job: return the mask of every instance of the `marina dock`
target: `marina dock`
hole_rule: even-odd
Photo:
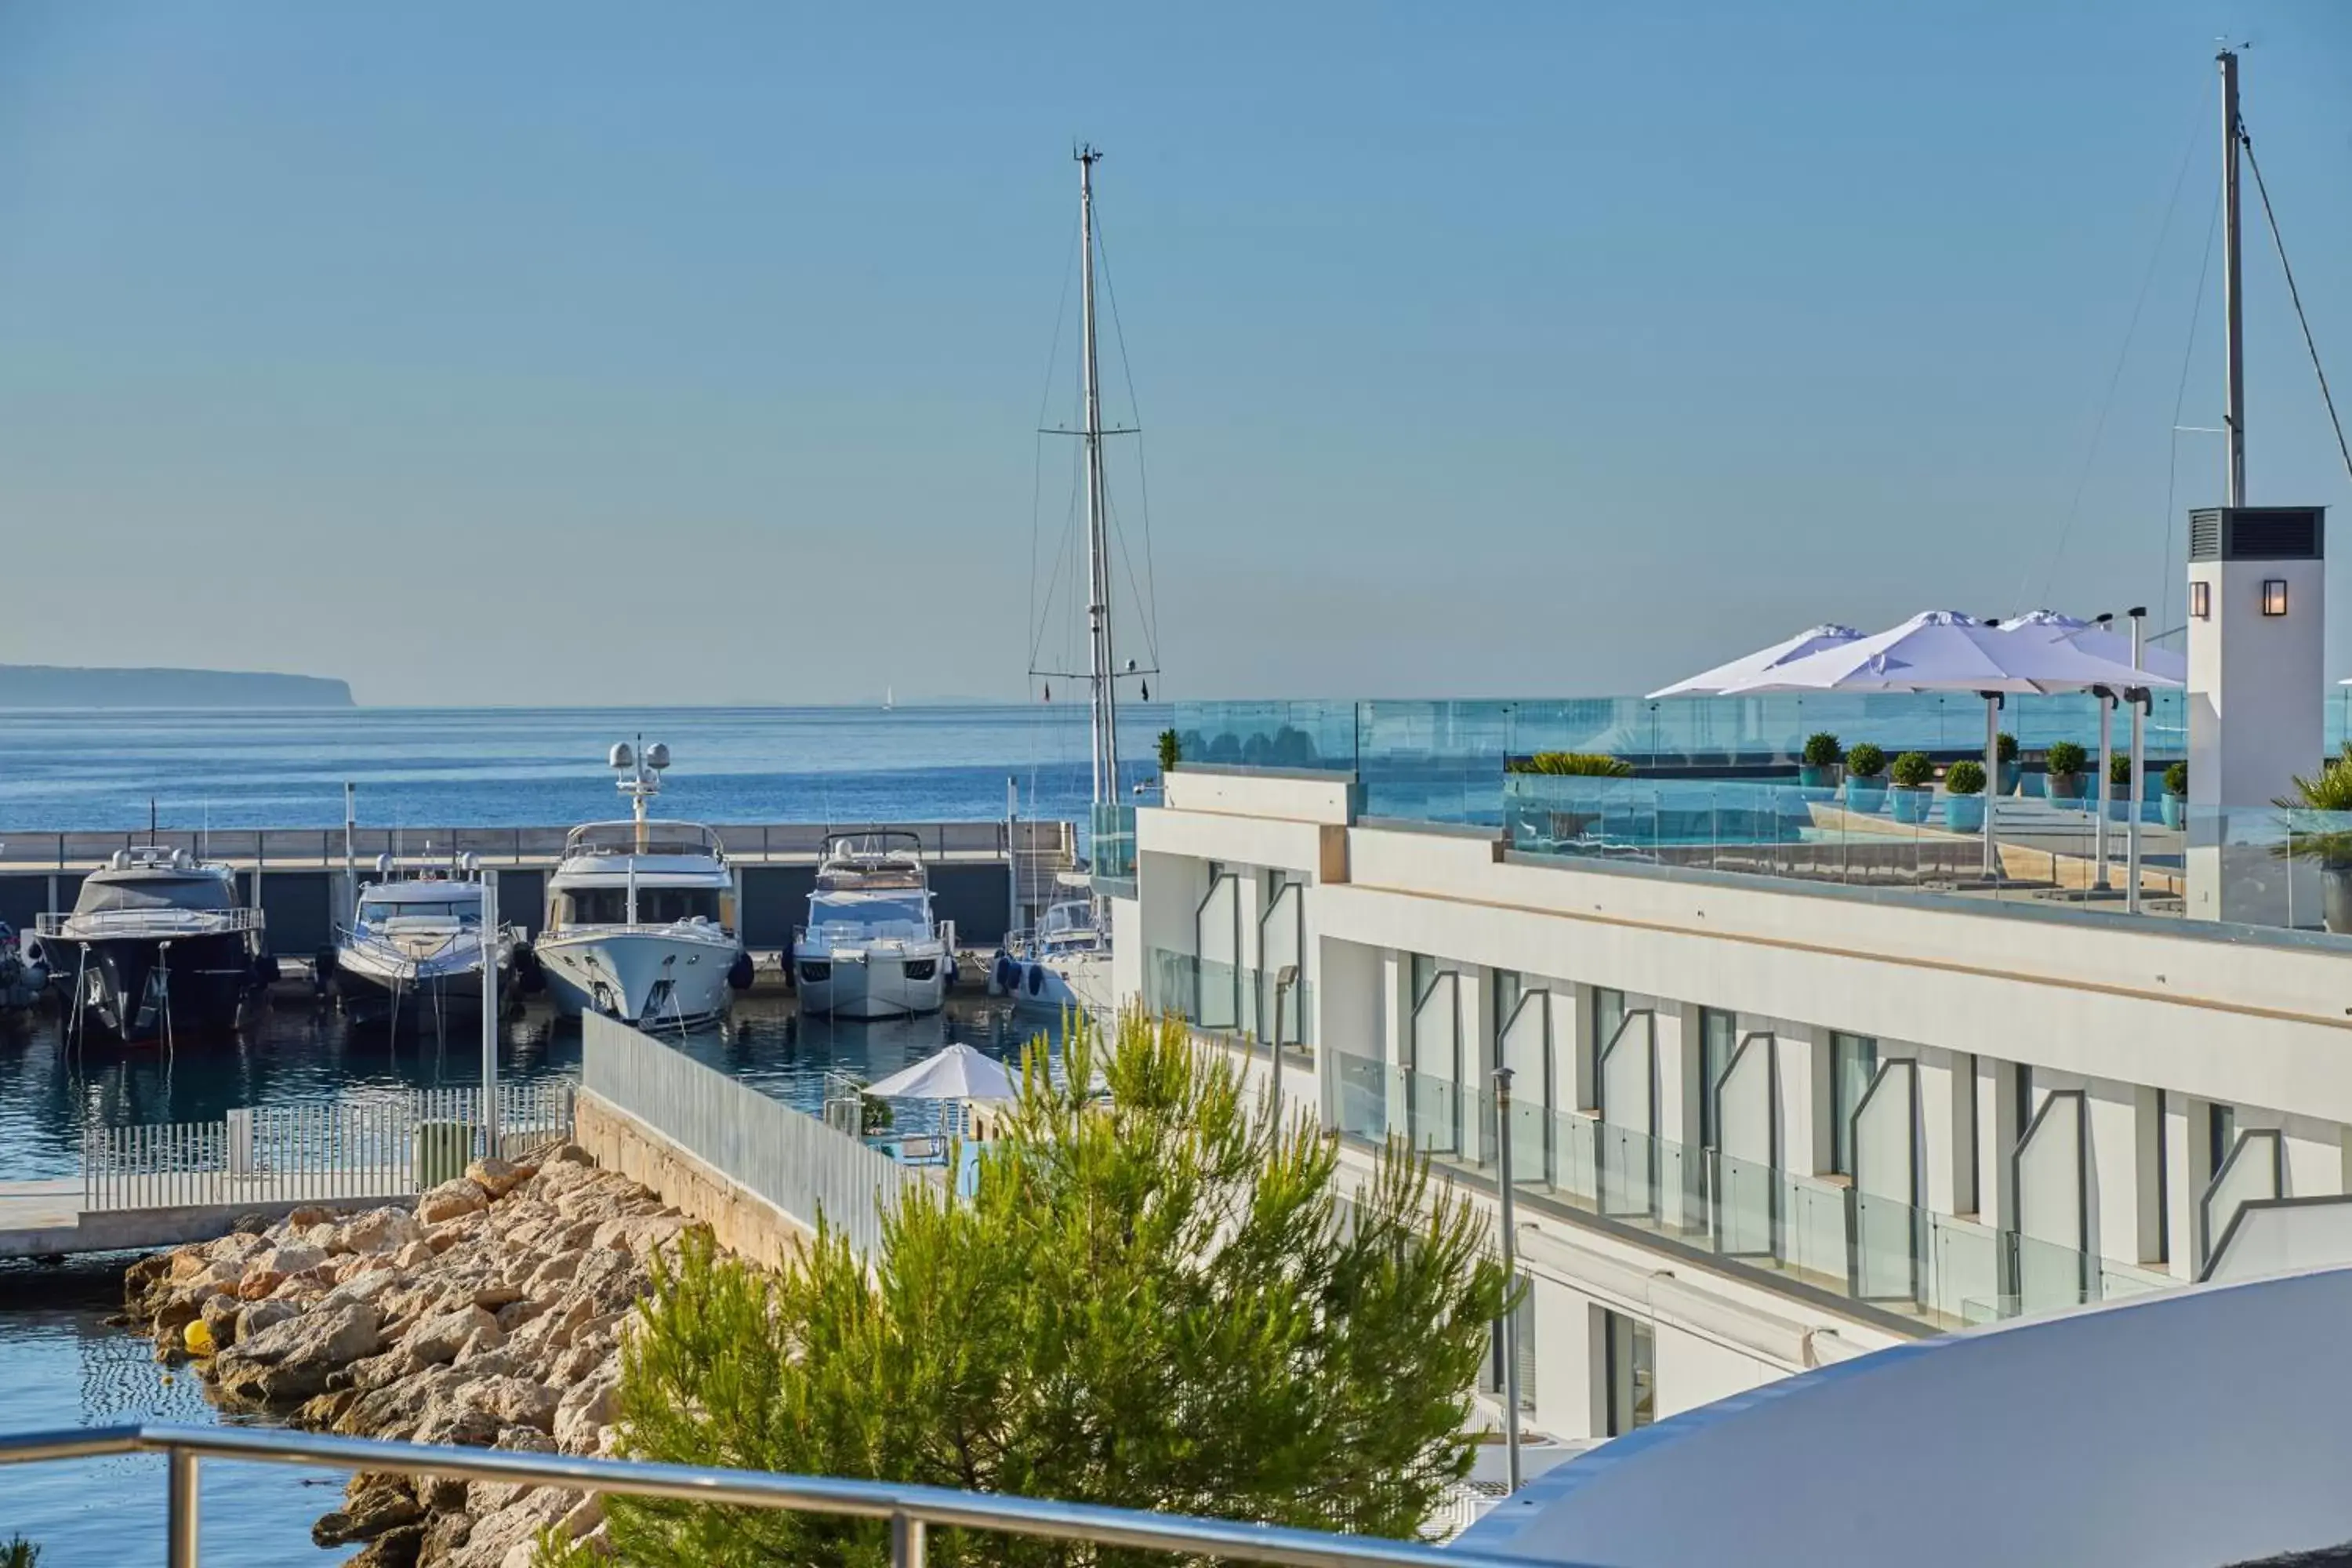
[[[544,879],[561,857],[569,826],[357,828],[347,842],[342,827],[11,833],[0,837],[0,920],[28,930],[37,915],[71,910],[82,879],[118,851],[153,841],[235,867],[242,897],[265,910],[270,951],[282,958],[307,958],[333,942],[335,927],[347,919],[348,882],[372,880],[379,856],[394,854],[405,864],[469,854],[500,876],[503,910],[536,935],[545,914]],[[1069,822],[1045,820],[877,824],[916,836],[937,898],[940,916],[954,921],[960,943],[992,946],[1004,936],[1017,900],[1024,921],[1053,900],[1056,878],[1077,864],[1076,828]],[[860,831],[866,824],[713,824],[738,878],[742,940],[751,949],[783,949],[804,917],[826,837]]]

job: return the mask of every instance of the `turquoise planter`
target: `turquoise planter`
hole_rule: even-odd
[[[2044,777],[2046,797],[2054,802],[2081,802],[2084,793],[2084,776],[2079,773],[2046,773]]]
[[[1998,794],[2004,796],[2014,795],[2018,794],[2022,773],[2022,763],[2015,760],[2000,761],[1997,765],[1998,775],[1996,788]]]
[[[2177,830],[2182,827],[2185,821],[2185,796],[2166,792],[2160,797],[2160,821],[2165,827]]]
[[[1932,798],[1933,790],[1923,786],[1895,786],[1892,791],[1893,816],[1898,823],[1917,824],[1927,821],[1928,814],[1928,804]]]
[[[1883,778],[1858,778],[1849,775],[1844,785],[1847,809],[1861,815],[1875,815],[1883,809],[1887,787]]]
[[[1799,771],[1799,784],[1802,788],[1825,790],[1834,788],[1836,784],[1837,763],[1821,765],[1801,764]]]
[[[1982,831],[1986,801],[1981,794],[1972,795],[1948,795],[1942,799],[1945,827],[1956,833],[1975,833]]]

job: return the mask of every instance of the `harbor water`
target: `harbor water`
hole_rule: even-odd
[[[81,1127],[89,1121],[212,1120],[238,1105],[319,1105],[382,1088],[464,1086],[479,1082],[477,1042],[400,1040],[347,1029],[332,1009],[281,1001],[242,1037],[184,1045],[170,1056],[152,1047],[88,1046],[68,1052],[54,1016],[43,1011],[0,1026],[0,1180],[70,1175],[77,1171]],[[0,1262],[0,1391],[5,1391],[7,1431],[151,1421],[206,1423],[221,1419],[193,1373],[159,1366],[143,1334],[108,1324],[121,1306],[121,1256],[44,1264]],[[870,1024],[803,1017],[790,997],[761,994],[740,998],[729,1025],[684,1037],[680,1049],[773,1096],[813,1111],[821,1104],[825,1073],[838,1069],[876,1079],[958,1040],[1012,1063],[1030,1039],[1053,1036],[1054,1021],[971,993],[954,996],[941,1015]],[[164,1562],[162,1460],[146,1457],[0,1468],[0,1543],[17,1532],[42,1547],[42,1568],[138,1568]],[[317,1550],[309,1544],[310,1522],[337,1503],[342,1478],[275,1467],[207,1464],[203,1521],[206,1563],[338,1563],[356,1549]],[[500,1071],[512,1080],[578,1076],[582,1045],[577,1026],[560,1023],[538,1005],[509,1027]]]

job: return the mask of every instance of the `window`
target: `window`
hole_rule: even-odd
[[[715,889],[640,887],[637,893],[637,920],[639,924],[667,924],[698,917],[715,922],[719,919],[719,892]],[[616,925],[628,921],[626,888],[576,889],[563,895],[563,923],[570,926]]]
[[[1524,1413],[1535,1409],[1535,1387],[1533,1291],[1525,1277],[1520,1277],[1520,1300],[1512,1316],[1516,1331],[1517,1369],[1517,1403]],[[1490,1348],[1478,1377],[1479,1391],[1500,1395],[1506,1387],[1506,1338],[1503,1320],[1497,1319],[1490,1327]]]
[[[1591,1107],[1597,1107],[1601,1100],[1600,1065],[1602,1056],[1624,1022],[1627,1010],[1622,991],[1595,987],[1591,994],[1591,1026],[1580,1048],[1581,1074],[1587,1090],[1581,1097]]]
[[[1620,1436],[1651,1424],[1655,1420],[1654,1341],[1651,1325],[1603,1308],[1603,1340],[1606,1399],[1606,1436]]]
[[[1875,1075],[1879,1047],[1875,1038],[1833,1032],[1831,1037],[1831,1107],[1832,1131],[1831,1172],[1849,1176],[1853,1174],[1853,1117]]]
[[[1737,1020],[1733,1014],[1717,1009],[1702,1009],[1700,1015],[1699,1062],[1700,1079],[1698,1110],[1700,1147],[1708,1151],[1720,1150],[1718,1089],[1737,1046]]]
[[[2234,1107],[2217,1103],[2208,1106],[2209,1178],[2219,1173],[2235,1144]]]

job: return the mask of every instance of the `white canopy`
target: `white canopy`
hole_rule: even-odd
[[[2036,610],[2009,621],[2002,629],[2011,636],[2037,636],[2051,641],[2063,641],[2082,651],[2108,663],[2127,667],[2134,666],[2130,637],[2111,626],[2047,610]],[[2137,666],[2139,676],[2126,684],[2147,687],[2167,687],[2186,685],[2188,663],[2184,653],[2143,644]]]
[[[2014,635],[1955,611],[1927,611],[1883,632],[1823,649],[1723,689],[1726,695],[1783,691],[1907,692],[1947,691],[2015,694],[2042,694],[2084,690],[2094,686],[2177,685],[2085,651],[2063,635]]]
[[[1796,659],[1858,639],[1862,634],[1851,627],[1825,623],[1768,647],[1734,659],[1698,675],[1647,695],[1652,699],[1677,696],[1718,694],[1733,684],[1767,674]]]
[[[960,1042],[869,1087],[864,1092],[881,1098],[939,1100],[1008,1100],[1014,1097],[1015,1089],[1003,1064]]]

